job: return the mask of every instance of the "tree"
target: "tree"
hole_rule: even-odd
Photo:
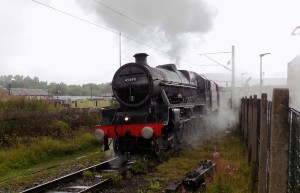
[[[49,93],[55,96],[60,95],[83,96],[90,96],[92,91],[93,96],[101,96],[101,94],[106,93],[111,93],[112,91],[111,85],[110,83],[106,83],[96,84],[92,83],[80,85],[67,85],[63,82],[59,83],[51,82],[49,85],[47,81],[40,81],[38,77],[35,77],[31,78],[30,76],[16,75],[15,76],[11,75],[7,75],[3,76],[0,76],[0,85],[4,87],[7,87],[10,83],[12,87],[13,88],[17,88],[40,89],[44,89],[49,91]]]

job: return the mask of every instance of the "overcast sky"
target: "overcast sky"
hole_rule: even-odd
[[[231,46],[235,44],[236,58],[236,76],[241,76],[241,73],[247,73],[246,77],[259,78],[259,54],[268,52],[272,54],[263,57],[263,67],[264,77],[287,77],[287,65],[300,51],[300,36],[291,36],[292,31],[300,24],[300,0],[253,0],[249,1],[233,0],[162,0],[37,0],[45,5],[29,0],[0,0],[0,75],[20,75],[36,77],[43,81],[72,84],[99,83],[110,82],[114,73],[119,68],[119,37],[118,33],[122,33],[121,54],[122,64],[133,61],[132,55],[138,52],[148,52],[149,65],[154,67],[164,63],[176,63],[180,69],[185,69],[195,71],[199,73],[230,73],[228,71],[199,53],[223,52],[231,51]],[[227,67],[227,63],[231,58],[231,54],[217,54],[208,56]]]

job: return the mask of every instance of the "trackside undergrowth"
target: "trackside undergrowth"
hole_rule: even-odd
[[[159,165],[156,172],[153,175],[151,182],[152,184],[155,182],[166,184],[172,182],[181,181],[189,171],[196,169],[200,161],[205,160],[212,160],[216,165],[214,174],[212,179],[206,181],[206,188],[202,190],[198,190],[195,192],[216,193],[245,193],[250,192],[250,168],[247,162],[247,153],[246,148],[239,136],[234,133],[229,134],[219,134],[222,136],[212,140],[206,141],[194,142],[188,145],[180,155],[166,161]],[[193,192],[188,190],[183,190],[186,192]],[[150,190],[150,192],[155,192],[157,191]],[[159,190],[162,191],[164,186]]]
[[[24,145],[20,145],[16,148],[12,148],[5,150],[0,150],[0,177],[12,171],[16,170],[25,169],[39,163],[48,161],[54,158],[65,156],[69,155],[74,154],[80,151],[86,151],[84,150],[100,145],[94,140],[94,136],[90,133],[86,133],[78,132],[77,136],[67,141],[61,141],[45,137],[41,137],[33,139],[31,145],[28,146]]]

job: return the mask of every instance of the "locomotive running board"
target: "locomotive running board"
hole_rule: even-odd
[[[181,107],[188,108],[192,108],[196,106],[204,106],[207,104],[203,103],[195,103],[197,104],[191,103],[181,103],[179,104],[171,104],[170,103],[169,108],[176,108]]]

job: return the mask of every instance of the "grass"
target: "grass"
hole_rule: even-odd
[[[77,171],[86,167],[97,164],[105,159],[103,152],[99,152],[99,147],[93,147],[81,152],[78,152],[74,154],[57,158],[54,158],[47,161],[33,166],[28,169],[24,169],[13,172],[8,175],[4,176],[5,178],[3,179],[3,176],[0,176],[2,180],[6,179],[11,178],[6,182],[0,182],[0,192],[20,192],[24,187],[28,188],[38,183],[43,183],[52,179],[56,177],[65,175],[71,172]],[[74,168],[78,168],[75,171]]]
[[[231,135],[224,139],[219,143],[219,151],[221,154],[220,158],[217,163],[219,164],[218,170],[215,176],[215,180],[208,184],[207,193],[243,193],[250,192],[250,178],[251,174],[250,167],[247,162],[247,153],[245,144],[243,144],[240,138],[235,135]]]
[[[150,174],[145,178],[149,178],[149,185],[144,189],[136,190],[139,192],[161,192],[167,183],[171,181],[181,181],[187,172],[196,168],[200,161],[210,159],[217,164],[217,170],[213,176],[213,180],[207,182],[206,193],[245,193],[249,192],[250,176],[250,168],[247,163],[247,153],[246,148],[238,136],[233,133],[224,137],[216,138],[212,141],[207,141],[195,142],[191,144],[178,155],[171,159],[167,159],[163,163],[156,167],[155,172]],[[65,158],[74,160],[75,156],[88,150],[92,150],[99,149],[99,144],[96,143],[92,134],[88,132],[77,133],[75,138],[68,140],[61,141],[52,139],[48,137],[42,137],[31,139],[34,143],[19,145],[17,147],[6,150],[0,150],[0,181],[25,172],[37,170],[41,168],[45,167],[44,162],[48,165],[59,163]],[[37,183],[37,179],[45,179],[48,174],[53,175],[50,170],[36,177],[28,176],[19,179],[13,180],[5,184],[0,184],[0,192],[5,187],[25,187],[31,184]],[[150,165],[138,159],[132,171],[126,175],[127,180],[131,178],[133,174],[144,174],[152,170]],[[118,175],[108,176],[113,179],[113,184],[118,184],[121,179]],[[213,153],[216,149],[220,154],[220,158],[217,159],[213,157]],[[91,174],[87,173],[83,175],[87,177]]]
[[[54,105],[42,100],[28,100],[24,98],[14,97],[7,100],[0,100],[0,137],[0,192],[3,192],[3,188],[10,187],[27,187],[39,181],[39,178],[32,177],[32,172],[43,173],[40,178],[45,180],[50,173],[61,173],[66,170],[72,171],[86,165],[79,163],[74,166],[67,165],[63,168],[59,170],[51,172],[49,169],[58,167],[67,160],[71,160],[92,151],[99,151],[100,145],[94,138],[91,129],[95,123],[99,121],[99,112],[84,110],[55,108]],[[104,157],[103,152],[97,155]],[[4,193],[11,190],[4,189]],[[11,179],[8,181],[4,180]]]
[[[213,141],[208,141],[196,142],[188,147],[178,156],[168,160],[161,164],[156,168],[157,170],[154,174],[154,178],[164,178],[169,180],[167,181],[181,181],[184,177],[186,173],[195,169],[201,160],[211,160],[217,164],[215,173],[212,180],[207,182],[206,193],[245,193],[250,192],[249,188],[251,172],[250,171],[250,167],[247,162],[247,154],[246,147],[241,140],[236,134],[231,134]],[[219,152],[220,158],[214,158],[213,154],[215,150]]]
[[[31,112],[44,112],[46,108],[46,110],[52,112],[56,112],[62,110],[59,108],[55,108],[54,105],[46,101],[35,99],[31,99],[29,100],[23,97],[12,97],[8,99],[10,100],[0,100],[0,115],[11,114],[19,114]]]
[[[111,172],[103,173],[102,176],[104,178],[109,178],[111,179],[113,184],[116,185],[117,185],[121,182],[122,178],[122,176],[118,173],[120,172],[115,171],[117,172]]]
[[[87,149],[92,148],[96,146],[99,146],[94,139],[94,136],[90,133],[85,133],[79,135],[72,140],[66,141],[64,142],[45,137],[35,138],[32,144],[28,146],[24,145],[20,145],[19,147],[6,150],[0,150],[0,181],[6,175],[17,170],[26,169],[35,165],[43,162],[47,162],[55,158],[58,158],[74,154],[81,151],[83,152]]]
[[[132,165],[130,169],[132,173],[137,175],[142,174],[147,174],[148,172],[148,165],[146,161],[143,161],[139,159],[140,160],[138,160]]]
[[[83,172],[82,175],[82,176],[86,178],[90,178],[94,176],[93,172],[88,170],[87,170]]]

